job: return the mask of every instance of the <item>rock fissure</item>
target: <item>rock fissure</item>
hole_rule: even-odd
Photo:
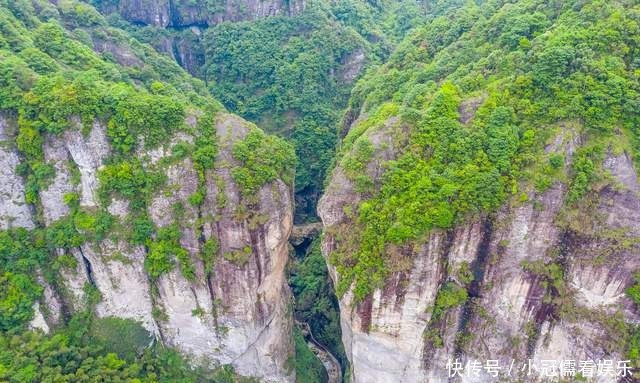
[[[92,265],[90,261],[85,255],[82,249],[82,247],[78,247],[78,250],[82,260],[84,269],[85,272],[87,277],[87,281],[94,287],[97,288],[96,282],[95,282],[93,274],[93,269]]]
[[[471,271],[473,275],[473,279],[470,283],[467,289],[468,297],[462,308],[459,323],[457,327],[455,346],[453,353],[457,358],[461,358],[465,352],[464,339],[469,336],[469,325],[473,318],[476,314],[477,306],[480,302],[482,297],[482,289],[485,282],[484,277],[486,271],[489,266],[489,261],[492,256],[491,249],[491,244],[493,237],[493,221],[494,217],[488,217],[483,220],[481,231],[481,237],[474,260],[471,264]]]
[[[138,322],[164,343],[195,359],[233,365],[242,374],[278,383],[296,379],[284,366],[291,352],[292,317],[285,275],[290,224],[315,219],[313,211],[336,141],[343,140],[318,211],[326,230],[317,254],[324,255],[331,280],[339,289],[340,331],[346,356],[337,355],[344,367],[350,359],[352,383],[447,383],[445,360],[597,358],[623,359],[637,340],[639,317],[633,290],[640,264],[638,250],[640,199],[637,172],[637,113],[629,102],[639,91],[631,53],[637,52],[637,6],[629,1],[563,3],[551,8],[544,1],[482,2],[401,8],[394,5],[344,2],[307,6],[305,0],[156,0],[68,1],[29,9],[9,1],[0,11],[4,99],[0,100],[19,136],[6,135],[6,119],[0,115],[0,182],[0,228],[25,228],[59,264],[46,271],[60,274],[57,280],[37,282],[45,291],[31,309],[37,315],[55,306],[49,283],[60,297],[63,318],[91,309],[97,318],[114,317]],[[278,144],[265,149],[272,136],[255,134],[254,126],[226,113],[211,92],[228,107],[293,140],[295,149]],[[148,40],[193,73],[203,74],[206,86],[141,44],[127,44],[137,37]],[[229,189],[214,194],[213,179],[197,176],[202,168],[213,169]],[[296,258],[306,256],[314,240],[303,236],[292,241]],[[334,339],[321,346],[313,322],[303,323],[314,346],[326,353]],[[382,63],[353,86],[338,87],[339,80],[352,84],[369,60]],[[307,7],[311,12],[291,21],[284,17],[252,22],[263,17],[298,15]],[[216,242],[213,262],[197,253]],[[123,16],[105,19],[90,4]],[[317,268],[299,278],[318,281]],[[303,165],[294,177],[294,150]],[[1,261],[3,274],[12,274],[10,262]],[[103,235],[115,221],[118,236]],[[200,127],[204,116],[216,132]],[[167,185],[155,188],[155,172]],[[112,205],[104,206],[103,193],[113,197]],[[322,50],[325,41],[331,41],[336,50]],[[348,105],[340,127],[338,112]],[[209,135],[225,136],[222,146]],[[496,381],[485,373],[477,381]],[[308,77],[309,69],[318,75],[318,82]]]
[[[204,257],[200,257],[201,262],[204,273],[205,282],[210,299],[211,309],[211,314],[218,339],[221,340],[221,333],[218,321],[218,303],[216,299],[214,288],[213,289],[212,276],[219,257],[219,245],[212,261],[211,270],[207,270],[207,265]],[[206,241],[203,225],[200,224],[198,237],[199,249],[200,253],[204,252],[204,248]],[[197,205],[197,222],[202,222],[203,218],[202,209],[202,205]],[[218,222],[215,223],[216,230],[216,234],[210,234],[219,244],[219,233]]]
[[[432,313],[430,318],[426,325],[423,335],[425,339],[422,354],[423,365],[426,370],[430,369],[433,361],[433,357],[439,345],[446,330],[451,313],[448,310],[444,315],[440,315],[436,318],[434,315],[435,308],[432,308]],[[449,259],[454,239],[454,230],[447,230],[444,235],[444,243],[442,249],[442,255],[438,258],[439,264],[439,273],[438,289],[436,295],[442,290],[446,282],[450,281],[449,266]]]

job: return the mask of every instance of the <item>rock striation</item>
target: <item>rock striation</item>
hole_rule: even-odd
[[[231,154],[233,143],[243,139],[252,127],[239,117],[220,112],[214,119],[218,148],[215,167],[204,173],[204,201],[198,206],[189,203],[189,198],[199,188],[199,177],[189,156],[162,168],[166,180],[161,190],[154,194],[146,212],[157,228],[178,223],[181,244],[194,268],[194,278],[187,278],[178,266],[155,279],[150,277],[144,265],[150,249],[143,245],[134,245],[114,234],[99,242],[88,241],[78,247],[57,250],[55,255],[73,257],[76,267],[62,269],[63,278],[57,286],[51,286],[40,279],[45,288],[42,301],[35,306],[35,316],[30,326],[47,331],[59,324],[63,316],[92,307],[99,317],[118,317],[137,321],[164,343],[175,347],[199,362],[211,364],[232,364],[241,375],[257,377],[268,382],[292,382],[295,378],[286,363],[292,352],[290,296],[284,272],[288,256],[288,239],[292,226],[292,191],[290,186],[278,179],[261,187],[254,201],[248,206],[232,176],[232,170],[240,164]],[[90,212],[100,207],[98,174],[112,151],[107,138],[105,125],[96,121],[88,132],[83,132],[79,121],[60,135],[46,135],[43,146],[45,163],[54,166],[55,175],[47,187],[40,191],[39,222],[35,212],[24,200],[25,183],[15,170],[20,158],[15,146],[15,120],[4,115],[0,120],[1,137],[0,158],[3,179],[0,224],[3,228],[49,226],[70,214],[70,208],[64,198],[72,193],[79,195],[79,208]],[[177,133],[173,140],[154,150],[139,150],[137,156],[147,167],[166,161],[176,143],[194,140],[187,133]],[[124,222],[131,214],[130,201],[111,198],[107,208],[112,215]],[[212,240],[217,244],[213,266],[208,271],[201,257],[205,245]],[[97,290],[100,297],[94,308],[89,302],[87,286]],[[243,250],[242,261],[227,255]],[[195,125],[195,118],[188,117],[186,123]],[[239,214],[248,209],[250,215]]]
[[[131,22],[165,28],[166,27],[182,28],[194,26],[210,26],[226,21],[238,21],[251,20],[280,15],[287,16],[299,14],[305,7],[305,0],[286,1],[282,0],[270,0],[266,1],[254,0],[235,1],[231,0],[207,1],[202,0],[192,1],[146,0],[121,0],[105,7],[104,10],[120,13],[122,17]]]
[[[587,198],[592,211],[565,208],[567,186],[560,180],[543,193],[530,192],[526,202],[512,201],[493,214],[473,218],[448,231],[436,230],[420,245],[405,250],[410,266],[391,273],[384,286],[360,302],[356,302],[350,290],[340,300],[342,335],[354,382],[451,382],[447,362],[457,359],[464,365],[471,360],[497,360],[506,369],[514,360],[520,369],[528,360],[539,367],[543,360],[625,360],[625,350],[615,329],[616,320],[636,323],[640,320],[624,290],[634,283],[634,273],[640,266],[640,198],[637,171],[628,153],[609,151],[602,166],[611,177]],[[325,227],[322,249],[328,260],[342,239],[341,232],[355,224],[347,212],[355,208],[363,198],[341,166],[337,166],[317,209]],[[367,130],[364,135],[376,150],[365,171],[375,181],[380,179],[384,163],[396,157],[402,146],[398,131],[403,128],[390,118],[382,128]],[[465,304],[447,311],[443,318],[433,320],[432,311],[439,289],[449,280],[468,287],[469,298]],[[570,167],[571,157],[582,140],[570,129],[561,124],[560,134],[545,150],[564,154]],[[454,381],[487,382],[500,380],[483,370],[479,376],[465,376]],[[560,277],[553,277],[531,265],[550,265],[555,262],[560,266]],[[512,375],[513,381],[536,381],[537,374],[529,376],[519,370]],[[328,261],[332,277],[336,283],[340,277]],[[474,281],[462,281],[466,269]],[[432,338],[435,334],[441,342],[435,347]],[[600,381],[615,381],[603,376]]]

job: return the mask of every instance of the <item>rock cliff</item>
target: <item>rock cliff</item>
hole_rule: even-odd
[[[595,107],[590,98],[595,87],[609,93],[605,78],[622,78],[623,88],[635,95],[638,84],[634,66],[621,64],[617,72],[598,77],[584,63],[602,59],[625,60],[618,50],[593,42],[613,25],[629,31],[636,27],[611,21],[631,10],[623,3],[611,3],[611,9],[592,2],[562,6],[545,13],[541,2],[530,2],[461,7],[413,32],[382,67],[357,83],[345,121],[345,136],[337,163],[317,209],[325,227],[322,248],[339,294],[343,340],[355,382],[433,382],[552,381],[542,368],[544,363],[555,363],[557,380],[561,361],[633,360],[639,316],[635,295],[640,251],[640,204],[638,162],[637,135],[635,111],[618,109],[627,101],[613,96],[608,107]],[[545,77],[546,69],[556,66],[554,50],[573,39],[586,51],[568,53],[566,71]],[[505,20],[523,20],[539,10],[537,30],[513,34]],[[483,364],[477,375],[466,370],[454,378],[446,365],[458,359],[464,369],[473,360]],[[614,382],[622,377],[581,373],[589,381]],[[503,371],[494,377],[485,368],[487,360],[495,360]],[[605,124],[587,116],[610,117]],[[538,369],[529,375],[528,361]],[[597,9],[602,18],[589,16]],[[577,373],[563,377],[572,382]]]
[[[195,364],[210,367],[231,364],[237,373],[270,382],[292,382],[295,374],[289,362],[293,355],[291,298],[285,275],[289,235],[292,228],[294,153],[288,143],[264,133],[254,125],[226,111],[207,94],[203,83],[186,74],[178,65],[119,29],[107,26],[106,20],[86,2],[32,5],[10,2],[0,8],[1,39],[0,166],[0,221],[2,274],[16,277],[15,292],[21,294],[18,300],[3,290],[2,299],[9,299],[11,308],[2,312],[4,329],[39,328],[46,332],[64,328],[75,318],[119,318],[139,332],[142,325],[158,343],[177,349]],[[151,11],[156,8],[139,3],[140,11]]]
[[[115,235],[100,241],[88,241],[77,247],[57,250],[58,256],[73,256],[75,268],[62,270],[64,278],[55,288],[44,282],[46,289],[31,326],[47,330],[58,323],[62,315],[89,308],[88,289],[95,288],[100,297],[94,311],[101,317],[113,316],[137,320],[161,342],[175,347],[199,361],[234,365],[240,374],[274,382],[293,381],[293,375],[284,364],[292,353],[290,295],[283,271],[288,257],[287,241],[292,225],[292,188],[279,179],[260,188],[248,212],[246,202],[231,174],[240,164],[230,152],[234,143],[243,139],[253,127],[236,116],[221,113],[214,120],[219,149],[215,162],[220,165],[204,173],[204,201],[196,207],[188,199],[199,189],[199,177],[191,159],[187,157],[166,167],[164,187],[154,194],[147,209],[154,225],[160,228],[178,224],[180,235],[179,244],[187,253],[194,270],[189,278],[178,266],[154,280],[144,268],[150,249],[144,245],[133,245]],[[96,122],[88,133],[82,133],[78,120],[75,125],[60,135],[46,135],[43,146],[45,163],[54,166],[55,175],[50,184],[40,192],[40,209],[45,226],[54,224],[70,214],[70,207],[64,197],[77,193],[81,210],[91,211],[100,207],[98,174],[112,150],[106,137],[104,124]],[[2,141],[1,158],[4,177],[1,221],[2,227],[35,227],[35,214],[24,201],[24,183],[15,170],[20,158],[15,148],[16,121],[3,116],[0,124]],[[179,133],[171,142],[151,151],[140,150],[137,155],[148,167],[167,160],[176,144],[194,140],[190,135]],[[130,201],[113,197],[109,202],[108,211],[124,223],[130,216]],[[205,264],[202,253],[213,250],[212,264]],[[189,117],[186,124],[195,124],[196,118]],[[214,249],[205,249],[211,242],[216,244]]]
[[[271,0],[267,1],[251,0],[233,1],[235,0],[203,1],[137,0],[120,0],[113,4],[103,5],[103,10],[109,12],[118,11],[122,17],[131,22],[136,23],[161,27],[171,27],[180,28],[194,26],[208,26],[220,23],[224,21],[235,21],[250,20],[279,15],[292,15],[299,14],[305,7],[304,0],[289,1],[279,0]]]
[[[530,359],[539,367],[542,360],[625,360],[625,348],[618,338],[625,335],[615,331],[617,321],[637,322],[640,318],[624,290],[634,283],[634,273],[640,266],[638,240],[640,236],[640,200],[637,173],[628,153],[608,153],[603,165],[612,177],[590,197],[590,211],[568,212],[562,209],[568,188],[560,181],[543,193],[531,193],[527,202],[512,202],[502,207],[495,215],[483,216],[446,231],[436,230],[421,244],[405,250],[404,258],[411,266],[392,273],[383,286],[360,302],[355,302],[351,290],[340,299],[343,338],[355,382],[449,382],[448,362],[458,358],[463,364],[471,360],[499,359],[501,366],[509,366],[514,359],[519,368]],[[346,212],[363,199],[353,183],[338,165],[319,204],[319,214],[325,226],[323,252],[328,259],[353,221]],[[394,140],[400,129],[391,122],[377,132],[365,134],[375,147],[375,154],[366,171],[370,177],[380,177],[383,162],[395,157]],[[439,291],[449,280],[468,287],[469,301],[434,320],[432,312]],[[546,149],[564,154],[569,161],[580,140],[569,132],[564,131]],[[561,269],[560,277],[530,265],[551,265],[557,263]],[[477,378],[465,376],[461,381],[481,382],[498,380],[484,373]],[[528,379],[519,369],[511,379]],[[329,262],[336,285],[340,277]],[[430,337],[439,338],[437,347]]]

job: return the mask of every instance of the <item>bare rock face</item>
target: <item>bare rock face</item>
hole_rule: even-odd
[[[3,181],[0,185],[0,195],[2,202],[0,205],[0,231],[12,227],[22,227],[30,229],[34,227],[30,207],[25,201],[25,189],[24,180],[17,173],[17,167],[20,161],[17,150],[15,147],[15,122],[8,117],[0,114],[0,177]]]
[[[357,304],[349,290],[340,300],[342,333],[346,352],[350,360],[353,382],[450,382],[447,361],[458,359],[464,366],[468,361],[494,359],[507,368],[513,359],[519,364],[510,381],[536,381],[538,375],[527,376],[519,370],[528,359],[539,366],[542,360],[625,360],[624,348],[612,326],[612,317],[631,324],[640,320],[624,290],[633,284],[633,274],[640,266],[638,241],[640,226],[640,196],[636,169],[627,153],[609,153],[603,164],[611,176],[611,181],[589,196],[593,210],[586,214],[582,209],[570,209],[565,206],[566,186],[559,181],[543,193],[530,192],[526,202],[509,202],[493,215],[474,218],[449,231],[433,231],[424,243],[409,250],[410,266],[392,273],[384,286]],[[337,247],[341,231],[355,223],[345,212],[356,208],[361,199],[354,184],[339,165],[334,171],[318,209],[325,228],[322,251],[327,258]],[[366,172],[374,181],[379,179],[381,164],[395,155],[399,144],[390,137],[402,137],[387,122],[386,127],[363,133],[376,150]],[[448,310],[442,319],[432,320],[432,309],[439,290],[447,280],[467,286],[469,297],[465,304]],[[562,153],[569,162],[579,140],[566,130],[547,150]],[[454,381],[488,382],[500,380],[483,372],[478,377],[465,376]],[[559,267],[559,275],[553,279],[545,269],[555,262]],[[461,281],[463,267],[471,271],[473,282]],[[334,282],[341,278],[329,263]],[[435,333],[440,341],[435,343],[430,339]]]
[[[244,137],[248,130],[245,121],[230,115],[222,115],[217,121],[220,150],[216,162],[223,165],[205,174],[206,193],[205,201],[200,209],[189,205],[188,199],[198,188],[198,175],[189,159],[170,167],[167,172],[167,185],[175,186],[173,194],[161,194],[153,199],[148,213],[160,228],[169,223],[166,212],[177,203],[184,206],[181,243],[194,259],[208,240],[216,239],[221,256],[216,261],[213,270],[208,274],[202,262],[194,262],[196,276],[195,281],[187,281],[177,268],[158,280],[157,306],[165,314],[159,325],[163,340],[197,357],[234,364],[240,374],[260,377],[266,381],[291,381],[285,362],[291,351],[290,333],[292,324],[291,313],[286,309],[291,296],[284,276],[284,268],[288,258],[287,241],[292,227],[291,190],[280,181],[262,188],[256,205],[251,207],[251,213],[259,223],[248,220],[238,220],[236,214],[243,204],[239,190],[231,177],[231,169],[235,161],[230,152],[232,143]],[[196,220],[205,220],[202,233],[196,233],[193,229]],[[250,249],[246,259],[234,259],[230,254],[244,251]],[[227,202],[221,203],[222,195]]]
[[[34,306],[35,315],[30,327],[48,331],[60,322],[63,310],[69,313],[91,307],[99,317],[117,317],[135,320],[162,341],[193,357],[194,362],[210,365],[232,364],[238,373],[268,382],[292,382],[295,376],[286,363],[292,353],[290,295],[284,272],[288,256],[288,239],[292,226],[292,188],[279,180],[264,185],[250,203],[245,201],[231,175],[233,168],[240,165],[231,153],[232,145],[246,135],[250,128],[245,121],[232,115],[220,114],[215,121],[218,149],[214,168],[204,171],[202,181],[191,159],[171,160],[172,148],[177,142],[194,142],[187,133],[177,133],[173,140],[154,150],[139,150],[135,155],[147,166],[160,167],[167,181],[152,197],[147,206],[147,214],[158,229],[177,224],[180,235],[180,244],[194,270],[191,276],[183,272],[180,260],[174,259],[175,267],[155,279],[150,277],[145,266],[149,251],[148,246],[131,244],[123,235],[111,235],[98,242],[90,240],[77,247],[58,249],[51,255],[73,257],[76,266],[63,268],[59,286],[52,287],[39,278],[44,287],[44,298]],[[69,202],[69,195],[77,196],[78,209],[90,212],[100,209],[105,202],[97,197],[100,184],[98,176],[111,152],[104,125],[97,122],[84,133],[79,121],[72,122],[72,127],[58,135],[45,135],[43,149],[45,162],[55,168],[55,174],[40,194],[41,225],[50,226],[68,218],[73,208]],[[0,191],[5,197],[0,204],[0,227],[34,227],[36,221],[24,199],[24,180],[15,172],[19,159],[14,142],[15,121],[2,118],[0,122],[1,133],[0,160],[3,181]],[[129,201],[114,197],[104,208],[121,222],[126,222],[132,213]],[[204,201],[196,206],[188,199],[204,185]],[[207,245],[214,251],[212,264],[206,265],[202,255]],[[99,291],[99,301],[91,303],[90,289]],[[196,120],[190,116],[185,122],[193,128]]]
[[[195,1],[142,0],[141,0],[119,0],[117,11],[127,20],[131,22],[162,27],[181,27],[214,25],[226,21],[235,21],[250,20],[279,15],[292,15],[300,13],[304,8],[305,4],[304,0],[289,1],[279,0],[270,0],[266,1],[256,0],[247,0],[237,1],[231,0],[205,1],[201,0]]]
[[[4,180],[0,186],[0,225],[0,230],[15,228],[33,229],[36,225],[33,214],[33,209],[25,202],[25,185],[24,180],[17,172],[17,167],[21,161],[15,145],[15,136],[17,132],[17,121],[12,117],[0,114],[0,179]],[[51,327],[60,323],[62,310],[62,303],[58,294],[49,283],[45,281],[39,270],[36,270],[37,278],[42,287],[45,298],[42,303],[38,302],[34,303],[34,317],[30,323],[30,327],[48,333]],[[47,315],[45,319],[44,311]]]
[[[96,306],[96,313],[101,316],[116,316],[140,321],[146,329],[153,333],[157,333],[157,326],[152,317],[152,304],[150,294],[150,285],[144,267],[145,250],[139,246],[134,247],[123,241],[115,241],[108,239],[98,243],[88,242],[76,248],[69,249],[69,253],[77,262],[74,270],[64,269],[63,297],[70,309],[81,310],[86,306],[86,285],[94,285],[100,293],[101,299]],[[46,137],[44,147],[45,161],[54,166],[55,172],[54,178],[48,187],[41,191],[41,204],[45,224],[49,225],[67,216],[71,211],[64,199],[66,194],[77,193],[80,207],[91,210],[98,206],[96,193],[98,187],[97,172],[111,151],[103,124],[95,123],[87,135],[82,134],[80,124],[76,121],[75,126],[60,135],[50,135]],[[62,249],[58,249],[58,256],[66,252]]]
[[[340,77],[343,81],[347,83],[351,83],[355,80],[362,70],[365,63],[366,59],[365,53],[363,49],[357,49],[352,52],[344,59],[344,63],[343,67],[341,71]]]
[[[201,38],[203,31],[208,27],[227,21],[234,22],[254,20],[275,16],[294,16],[300,14],[305,8],[306,0],[212,0],[189,0],[120,0],[112,3],[97,5],[103,14],[117,13],[126,20],[134,24],[154,26],[160,28],[172,29],[171,33],[164,34],[159,31],[150,43],[156,50],[172,58],[189,73],[197,77],[201,77],[205,59],[205,51]],[[142,68],[143,64],[141,58],[136,56],[130,48],[113,39],[106,39],[102,36],[93,36],[94,51],[102,53],[108,52],[118,64],[128,67]],[[341,76],[347,82],[352,82],[362,69],[365,56],[363,51],[359,50],[346,59],[345,68]]]

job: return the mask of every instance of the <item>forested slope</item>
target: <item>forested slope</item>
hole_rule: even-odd
[[[91,0],[0,0],[0,381],[20,382],[101,380],[139,382],[325,381],[326,376],[292,321],[306,321],[315,338],[332,352],[353,382],[448,382],[446,362],[497,359],[503,367],[513,361],[628,359],[637,367],[640,350],[640,260],[640,186],[637,173],[640,151],[640,9],[635,1],[469,1]],[[318,223],[296,226],[299,236],[288,243],[293,224],[315,221],[316,202],[324,191],[318,210],[325,232],[317,239]],[[519,373],[502,381],[536,380]],[[497,380],[484,373],[476,381]]]

